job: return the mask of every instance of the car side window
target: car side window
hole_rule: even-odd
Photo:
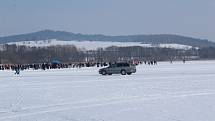
[[[109,66],[111,68],[115,68],[116,66],[116,64],[113,64]]]
[[[124,66],[129,67],[129,64],[127,63],[124,64],[126,65]]]
[[[117,67],[122,67],[122,64],[121,63],[117,63]]]

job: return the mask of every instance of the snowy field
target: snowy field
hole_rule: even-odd
[[[137,67],[137,73],[129,76],[116,75],[108,76],[102,76],[98,74],[98,68],[65,69],[55,70],[22,71],[20,76],[14,75],[14,72],[10,71],[0,71],[0,121],[215,121],[215,61],[194,61],[184,63],[180,62],[174,62],[171,64],[168,62],[161,62],[156,66],[141,65]]]
[[[32,41],[12,42],[7,44],[26,45],[24,46],[35,47],[43,47],[59,45],[73,45],[80,49],[93,50],[95,50],[99,48],[106,48],[112,46],[124,47],[133,46],[150,47],[170,48],[181,49],[186,49],[184,50],[191,49],[192,47],[192,46],[177,44],[160,44],[156,45],[146,44],[141,44],[141,42],[117,42],[99,41],[68,41],[64,41],[53,39],[49,40],[33,41]],[[1,49],[2,48],[0,44],[0,51]]]

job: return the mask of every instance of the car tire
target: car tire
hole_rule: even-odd
[[[127,75],[131,75],[133,73],[129,72],[128,71]]]
[[[101,74],[104,75],[108,74],[107,73],[104,69]]]
[[[107,74],[110,75],[112,75],[112,73]]]
[[[126,70],[121,70],[121,74],[124,75],[126,75]]]

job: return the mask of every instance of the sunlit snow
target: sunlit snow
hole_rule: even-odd
[[[166,62],[159,62],[157,66],[141,65],[137,67],[137,73],[127,76],[118,75],[104,76],[98,74],[98,67],[72,69],[42,70],[35,71],[33,70],[21,71],[21,75],[14,75],[14,71],[0,71],[0,121],[215,121],[215,114],[215,61],[191,61],[184,64],[181,62],[173,62],[173,64]]]

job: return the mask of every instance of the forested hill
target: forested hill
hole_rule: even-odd
[[[115,36],[97,35],[99,34],[94,35],[80,34],[76,34],[69,32],[62,31],[42,30],[44,31],[40,31],[32,33],[16,35],[4,37],[0,37],[0,44],[5,44],[11,42],[31,41],[46,40],[51,39],[55,39],[65,41],[75,41],[73,40],[80,41],[106,41],[125,42],[140,42],[146,44],[173,44],[171,43],[178,44],[187,45],[197,47],[215,47],[215,42],[210,41],[206,40],[188,37],[176,35],[167,34],[153,35],[135,35],[119,36]]]

